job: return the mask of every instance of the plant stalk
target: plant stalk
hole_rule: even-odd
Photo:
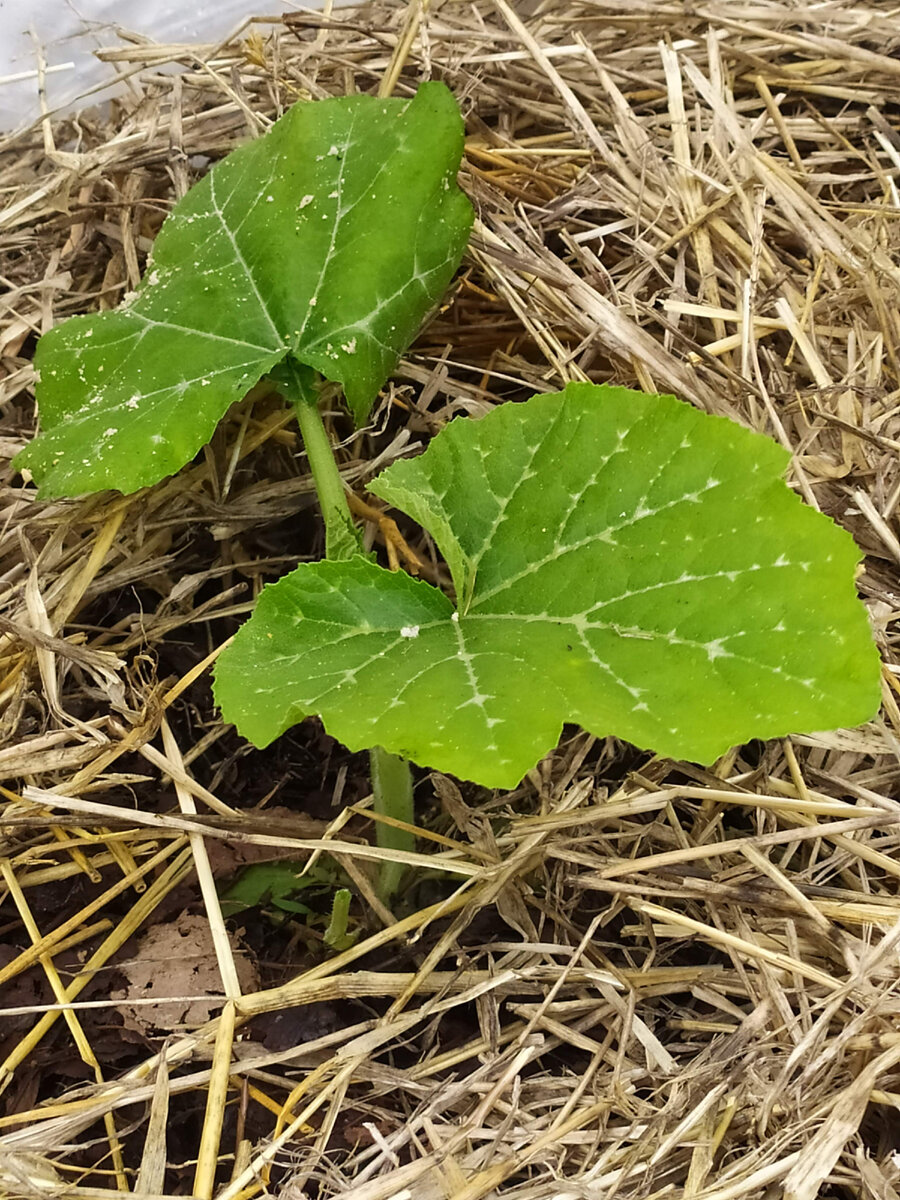
[[[298,364],[289,363],[288,368],[293,386],[289,397],[294,405],[325,525],[326,543],[326,558],[330,560],[346,560],[361,552],[361,542],[353,521],[328,434],[319,408],[313,373]]]
[[[390,817],[410,825],[414,824],[414,812],[412,774],[407,760],[386,751],[383,747],[377,746],[370,749],[370,764],[375,814]],[[376,822],[376,840],[379,848],[406,851],[415,851],[415,837],[406,829],[400,829],[383,822]],[[379,899],[388,904],[397,891],[406,868],[404,863],[385,860],[380,863],[377,890]]]
[[[328,434],[319,407],[314,373],[308,368],[291,360],[278,371],[276,378],[294,406],[325,524],[326,538],[326,559],[346,560],[362,552],[360,537],[353,521]],[[375,812],[409,824],[414,824],[413,791],[411,769],[406,761],[379,746],[370,750],[370,768]],[[376,842],[379,847],[388,850],[415,851],[415,838],[410,832],[379,821],[376,825]],[[388,904],[396,892],[405,869],[404,864],[385,860],[380,864],[377,891],[380,899]]]

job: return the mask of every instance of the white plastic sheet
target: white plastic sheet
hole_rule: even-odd
[[[0,0],[0,129],[11,130],[35,118],[39,113],[36,72],[36,38],[43,47],[49,70],[46,83],[51,106],[76,105],[86,90],[113,78],[114,66],[101,63],[92,55],[97,48],[117,45],[116,26],[160,41],[211,42],[228,35],[246,17],[262,14],[271,16],[302,7],[293,0],[79,0]],[[302,8],[322,8],[321,0],[303,0]],[[93,104],[107,92],[86,97],[82,104]]]

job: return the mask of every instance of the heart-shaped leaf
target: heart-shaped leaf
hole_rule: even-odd
[[[360,96],[297,104],[260,139],[237,150],[216,166],[175,207],[156,239],[151,263],[135,295],[115,311],[71,319],[41,338],[36,356],[42,434],[17,457],[16,465],[29,468],[47,497],[109,488],[131,492],[181,468],[210,437],[228,407],[288,354],[342,385],[357,422],[363,422],[381,385],[448,284],[462,256],[472,221],[471,208],[455,181],[463,146],[463,127],[454,98],[443,84],[424,84],[411,102]]]
[[[856,723],[871,717],[879,703],[879,660],[854,582],[860,555],[849,534],[801,502],[782,480],[789,456],[771,440],[667,397],[573,383],[563,392],[500,407],[480,421],[454,420],[416,460],[395,463],[370,489],[412,515],[433,534],[452,571],[460,607],[429,585],[362,560],[305,564],[269,588],[217,667],[216,694],[225,715],[256,745],[264,745],[307,714],[320,713],[328,730],[353,750],[377,743],[414,761],[489,785],[511,787],[557,740],[564,722],[575,722],[597,735],[613,734],[670,756],[710,762],[734,743]]]

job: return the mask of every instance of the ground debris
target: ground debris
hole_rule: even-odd
[[[126,988],[109,992],[127,1028],[146,1035],[195,1029],[204,1024],[222,1007],[221,976],[208,921],[202,916],[183,913],[175,919],[153,926],[140,938],[134,954],[119,963],[117,967],[129,983]],[[234,959],[240,984],[245,991],[255,991],[259,985],[258,971],[246,947],[234,938]]]

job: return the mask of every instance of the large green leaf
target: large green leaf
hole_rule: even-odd
[[[263,592],[254,615],[219,661],[215,690],[225,716],[260,746],[308,714],[320,713],[329,731],[352,749],[378,744],[421,763],[490,785],[511,787],[556,741],[566,720],[677,757],[707,762],[741,741],[858,723],[871,717],[879,703],[879,659],[853,582],[860,555],[850,536],[800,501],[782,480],[789,456],[773,442],[721,418],[708,416],[671,397],[576,384],[562,392],[502,406],[480,421],[457,420],[436,437],[422,457],[390,466],[370,489],[405,510],[432,532],[453,573],[459,608],[437,589],[363,560],[303,565]]]
[[[152,261],[135,295],[115,311],[68,320],[41,339],[36,357],[41,434],[15,461],[32,472],[47,497],[111,488],[131,492],[181,468],[209,438],[229,406],[287,354],[341,383],[357,422],[363,422],[378,391],[429,310],[445,290],[461,258],[471,225],[471,207],[455,183],[464,141],[462,123],[453,95],[440,83],[422,85],[413,101],[356,96],[295,105],[264,137],[233,152],[190,191],[167,218],[154,245]]]

